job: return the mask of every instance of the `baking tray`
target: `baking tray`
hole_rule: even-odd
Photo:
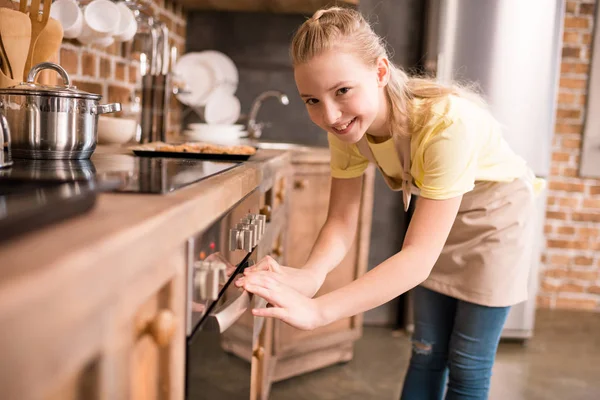
[[[192,152],[180,152],[162,151],[138,149],[132,150],[135,155],[143,157],[156,157],[179,158],[187,158],[205,160],[235,161],[246,161],[253,155],[227,154],[198,153]]]

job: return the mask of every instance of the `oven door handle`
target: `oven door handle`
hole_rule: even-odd
[[[217,309],[210,313],[205,319],[203,330],[223,333],[241,317],[248,309],[251,303],[251,297],[250,293],[244,290],[236,297],[228,301]]]

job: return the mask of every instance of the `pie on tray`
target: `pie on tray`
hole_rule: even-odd
[[[134,150],[147,150],[165,152],[193,153],[210,154],[244,155],[254,155],[256,152],[256,148],[246,145],[234,145],[228,146],[213,144],[202,142],[189,142],[178,144],[169,144],[162,142],[154,142],[144,145],[135,147]]]

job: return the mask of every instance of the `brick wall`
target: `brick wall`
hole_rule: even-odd
[[[125,43],[117,43],[105,48],[100,48],[94,45],[87,46],[81,44],[76,40],[65,39],[57,56],[56,61],[67,70],[75,86],[82,90],[103,95],[102,103],[117,102],[128,104],[133,93],[139,94],[141,87],[141,78],[139,70],[139,61],[131,51],[131,44]],[[166,23],[169,30],[169,39],[171,46],[177,46],[179,55],[183,54],[185,49],[186,17],[181,7],[169,1],[161,0],[141,0],[140,2],[150,6],[154,14],[161,21]],[[181,105],[173,98],[170,109],[169,120],[169,132],[178,131],[181,114]]]
[[[564,40],[553,149],[547,213],[545,226],[546,242],[546,251],[543,257],[545,267],[542,273],[538,306],[549,308],[568,308],[600,311],[600,180],[580,178],[579,171],[585,106],[591,56],[596,0],[567,0],[564,24]]]

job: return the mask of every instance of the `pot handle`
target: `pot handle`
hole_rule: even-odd
[[[34,83],[36,75],[40,72],[45,69],[50,69],[56,71],[61,77],[65,86],[67,87],[71,87],[71,83],[70,78],[68,74],[64,68],[57,64],[50,62],[41,62],[32,67],[28,74],[27,79],[27,83]]]
[[[0,112],[0,168],[8,166],[12,164],[10,136],[10,131],[6,117]]]
[[[99,105],[93,106],[91,110],[92,114],[101,114],[117,112],[121,111],[121,103],[111,103],[109,104]]]

